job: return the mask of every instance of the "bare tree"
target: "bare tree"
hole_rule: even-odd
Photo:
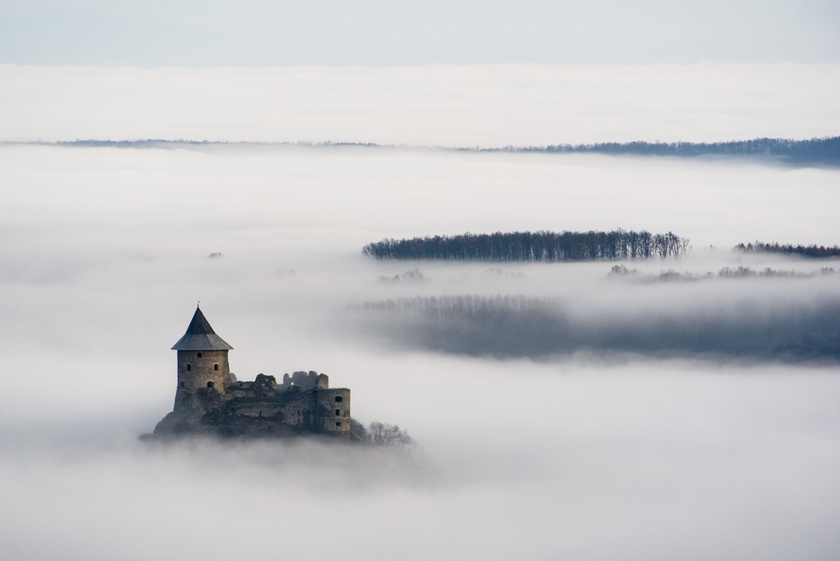
[[[372,422],[367,431],[367,436],[371,444],[378,446],[391,447],[400,451],[408,451],[415,446],[415,441],[406,431],[402,430],[395,424],[388,424],[377,422]]]

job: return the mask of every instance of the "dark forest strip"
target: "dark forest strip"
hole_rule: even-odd
[[[640,141],[624,142],[607,142],[588,144],[562,144],[543,146],[508,146],[500,148],[484,148],[466,147],[449,149],[463,152],[564,153],[590,153],[610,155],[661,156],[686,158],[701,157],[748,158],[762,162],[808,166],[813,165],[840,166],[840,136],[801,140],[771,138],[703,143],[685,142],[673,142],[669,143]],[[44,142],[0,142],[0,144],[28,144],[85,147],[150,148],[170,149],[188,147],[224,146],[253,147],[290,146],[337,147],[349,146],[375,148],[395,148],[371,143],[326,142],[322,143],[257,142],[239,142],[195,140],[146,139],[128,140],[77,139],[72,141]]]
[[[781,245],[777,243],[765,243],[757,241],[754,243],[745,244],[741,243],[735,246],[734,250],[744,253],[778,253],[788,255],[793,255],[811,258],[831,258],[840,257],[840,246],[835,245],[831,247],[819,246],[815,245],[807,246],[798,245],[794,246],[789,244],[785,245]]]
[[[818,298],[809,303],[790,301],[742,301],[733,306],[715,306],[699,315],[690,310],[676,308],[655,313],[648,310],[624,311],[616,310],[608,315],[574,312],[561,299],[518,296],[445,295],[364,302],[350,309],[355,313],[354,332],[372,335],[392,345],[437,352],[504,358],[541,357],[587,351],[599,353],[622,352],[653,356],[699,356],[792,362],[809,361],[840,362],[840,298],[835,296]]]
[[[688,238],[682,238],[670,232],[666,234],[652,234],[644,230],[639,232],[618,229],[608,232],[599,231],[579,232],[565,231],[561,233],[547,231],[482,234],[467,233],[453,236],[438,236],[397,240],[387,239],[366,245],[362,250],[363,254],[376,259],[406,259],[484,261],[542,261],[546,262],[611,260],[626,259],[676,258],[687,253],[690,248]]]
[[[772,138],[761,138],[750,140],[706,143],[676,142],[669,143],[637,141],[625,143],[610,142],[573,145],[569,144],[551,145],[544,147],[506,147],[499,151],[520,152],[572,153],[593,153],[615,155],[631,155],[685,157],[715,156],[728,157],[746,157],[777,160],[791,164],[815,164],[840,165],[840,137],[826,137],[806,140],[799,140]]]

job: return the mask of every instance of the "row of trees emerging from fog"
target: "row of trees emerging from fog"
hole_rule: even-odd
[[[776,253],[814,258],[827,258],[840,257],[840,248],[836,245],[831,247],[819,246],[815,245],[807,246],[798,245],[794,246],[789,244],[785,245],[781,245],[778,243],[765,243],[757,241],[756,242],[747,244],[741,243],[735,246],[734,250],[746,253]]]
[[[742,299],[730,305],[700,307],[670,305],[654,312],[647,306],[594,313],[561,298],[541,298],[513,295],[491,296],[463,294],[366,301],[350,308],[355,314],[357,332],[371,335],[406,348],[448,353],[504,358],[537,357],[581,352],[622,352],[658,356],[680,356],[735,357],[793,361],[807,360],[840,362],[840,296],[820,294],[808,302],[792,299]]]
[[[582,153],[594,153],[612,155],[691,157],[711,156],[716,157],[747,157],[796,164],[811,164],[840,165],[840,136],[800,140],[777,138],[759,138],[748,140],[703,143],[683,142],[649,142],[643,141],[623,142],[605,142],[590,144],[562,144],[537,147],[525,147],[509,146],[502,148],[455,148],[459,151],[503,152]],[[288,142],[278,143],[149,139],[129,140],[112,140],[78,139],[74,141],[42,142],[33,143],[91,147],[151,148],[178,145],[192,146],[211,145],[265,146],[290,144]],[[370,143],[345,143],[327,141],[320,146],[358,146],[379,147]],[[297,143],[304,146],[308,143]]]
[[[749,140],[705,143],[677,142],[670,143],[637,141],[624,143],[612,142],[573,145],[567,144],[522,148],[513,146],[495,150],[515,152],[580,153],[596,153],[614,155],[629,155],[689,157],[710,156],[768,158],[794,163],[822,163],[832,165],[840,165],[840,137],[826,137],[799,140],[776,138],[760,138]]]
[[[690,251],[689,238],[682,238],[671,232],[664,234],[653,234],[643,230],[639,232],[618,229],[613,231],[565,232],[560,233],[547,231],[482,234],[467,233],[453,236],[438,236],[395,240],[387,239],[366,245],[363,249],[363,254],[376,259],[474,260],[479,261],[587,261],[629,259],[676,258]]]

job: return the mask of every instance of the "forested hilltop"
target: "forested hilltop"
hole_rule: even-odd
[[[376,259],[472,260],[477,261],[589,261],[626,259],[675,258],[685,254],[690,250],[689,239],[680,237],[670,232],[666,234],[652,234],[644,230],[639,232],[618,229],[608,232],[600,231],[578,232],[565,231],[561,233],[547,231],[482,234],[467,233],[453,236],[438,236],[397,240],[387,239],[366,245],[362,250],[363,254]]]
[[[708,156],[741,157],[749,157],[795,164],[815,164],[840,165],[840,136],[802,140],[763,138],[750,140],[706,143],[678,142],[667,143],[638,141],[625,143],[610,142],[590,144],[562,144],[543,147],[507,147],[496,151],[523,152],[570,153],[595,153],[615,155],[631,155],[691,157]]]

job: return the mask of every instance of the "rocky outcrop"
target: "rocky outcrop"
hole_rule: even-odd
[[[236,437],[272,437],[276,438],[298,436],[308,433],[284,422],[279,414],[272,417],[255,417],[230,413],[219,409],[208,412],[193,409],[187,410],[173,411],[164,417],[156,426],[152,435],[148,435],[146,438],[162,439],[179,438],[191,436],[207,436],[227,438]]]

